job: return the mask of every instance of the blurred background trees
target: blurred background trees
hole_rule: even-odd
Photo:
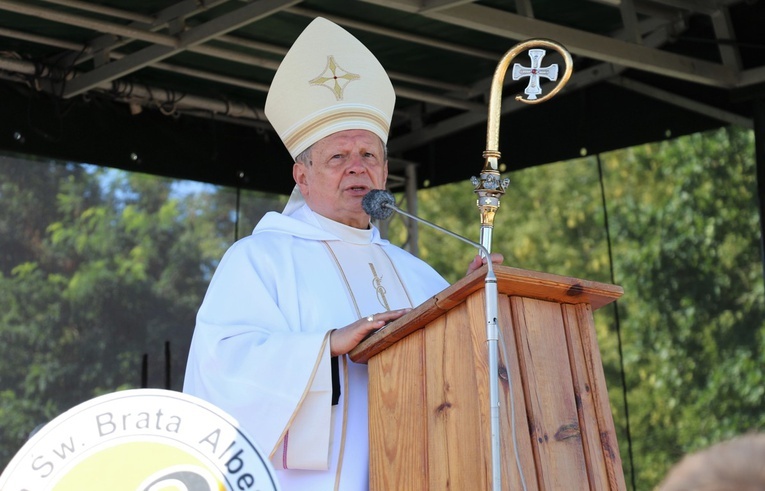
[[[506,265],[622,285],[626,294],[615,304],[597,311],[595,317],[628,486],[650,490],[682,455],[728,437],[765,426],[765,412],[761,403],[765,389],[765,282],[761,257],[753,136],[748,130],[728,129],[512,172],[512,149],[505,149],[511,183],[495,222],[493,250],[504,254]],[[196,312],[220,256],[235,239],[248,234],[265,211],[282,207],[287,198],[177,181],[78,164],[65,164],[0,157],[0,468],[4,467],[34,428],[79,403],[105,392],[140,386],[180,388]],[[419,191],[418,215],[476,241],[480,222],[471,183],[461,183]],[[419,254],[452,282],[461,277],[475,249],[420,226]],[[390,241],[400,244],[406,240],[404,225],[395,217],[389,227]]]
[[[618,302],[595,313],[595,317],[628,487],[650,490],[685,453],[744,432],[765,429],[765,294],[759,227],[753,133],[731,128],[509,173],[511,183],[496,218],[492,250],[505,254],[505,265],[622,285],[626,293]],[[477,241],[480,222],[470,183],[420,191],[418,205],[421,216]],[[420,226],[420,254],[453,282],[464,273],[464,266],[475,253],[470,247]],[[391,237],[402,238],[403,225],[391,224]]]

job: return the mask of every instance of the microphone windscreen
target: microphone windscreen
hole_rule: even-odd
[[[362,200],[362,208],[372,219],[385,220],[391,216],[394,210],[386,205],[395,206],[395,199],[392,193],[386,190],[380,189],[374,189],[367,193]]]

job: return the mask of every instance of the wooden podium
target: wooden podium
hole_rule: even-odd
[[[500,331],[500,445],[502,489],[519,490],[523,479],[528,490],[622,490],[626,489],[601,360],[593,322],[593,311],[617,299],[624,291],[617,286],[500,266],[495,269],[498,282],[498,323]],[[395,490],[491,490],[491,432],[484,290],[485,266],[366,339],[350,355],[353,361],[369,363],[370,489],[374,491]]]

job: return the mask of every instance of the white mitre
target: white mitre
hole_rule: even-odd
[[[339,131],[355,129],[367,130],[379,136],[385,145],[387,141],[395,102],[395,93],[388,75],[376,57],[357,39],[338,25],[319,17],[312,21],[296,40],[282,61],[272,81],[265,105],[265,114],[293,158],[321,139]],[[285,213],[289,213],[303,200],[296,186]]]
[[[272,81],[265,105],[265,114],[294,159],[299,154],[317,141],[336,132],[351,129],[366,129],[376,134],[386,143],[395,100],[393,87],[383,67],[372,53],[359,41],[341,27],[323,18],[316,18],[302,32],[282,61]]]

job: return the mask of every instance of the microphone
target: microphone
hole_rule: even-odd
[[[364,210],[371,218],[379,220],[386,220],[393,214],[395,205],[395,199],[392,193],[382,189],[372,189],[362,198],[362,207]]]
[[[403,215],[418,222],[422,223],[478,248],[483,256],[487,258],[488,272],[491,278],[494,276],[493,267],[489,252],[486,247],[480,244],[439,226],[426,220],[408,213],[402,210],[395,205],[395,197],[389,191],[382,189],[372,189],[362,198],[362,208],[371,218],[379,220],[386,220],[395,212]]]

